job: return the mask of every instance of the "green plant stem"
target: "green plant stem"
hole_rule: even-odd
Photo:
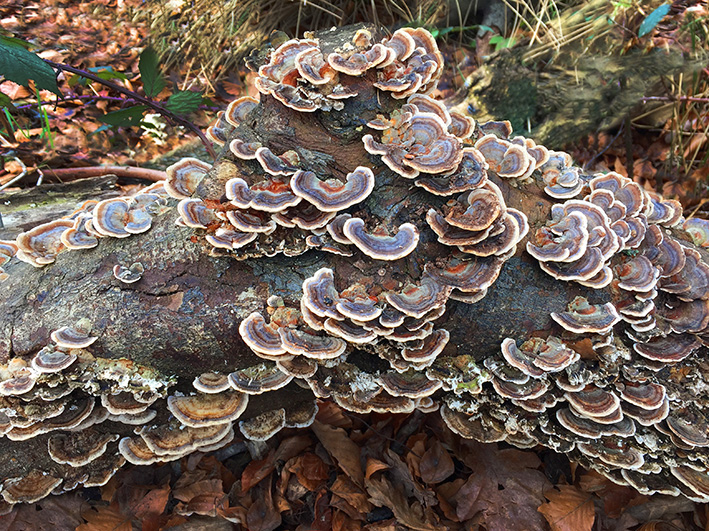
[[[124,95],[153,109],[174,123],[185,127],[196,134],[200,139],[208,152],[215,161],[217,156],[210,142],[198,127],[193,124],[189,121],[176,115],[160,104],[148,98],[142,96],[110,81],[101,78],[91,73],[63,64],[44,59],[47,64],[54,68],[81,76],[101,84]]]

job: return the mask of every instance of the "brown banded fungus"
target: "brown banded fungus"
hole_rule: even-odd
[[[0,366],[0,431],[11,444],[47,433],[47,472],[14,473],[3,484],[3,496],[10,502],[31,501],[57,488],[103,483],[123,463],[145,464],[172,461],[195,451],[209,451],[231,443],[237,419],[241,434],[255,442],[265,440],[285,427],[309,426],[317,410],[312,400],[263,408],[262,394],[280,390],[286,395],[297,385],[352,412],[440,411],[444,421],[458,435],[483,441],[506,441],[524,449],[538,443],[643,491],[706,498],[708,427],[704,359],[709,342],[709,267],[705,255],[677,230],[682,221],[680,205],[645,191],[638,184],[617,174],[589,176],[564,153],[547,150],[524,137],[513,137],[509,122],[479,123],[453,112],[431,96],[444,63],[433,38],[423,28],[399,30],[379,43],[370,32],[360,32],[352,41],[324,47],[317,39],[291,40],[275,49],[258,73],[259,102],[244,97],[231,105],[208,130],[208,137],[229,147],[212,172],[207,165],[172,166],[170,181],[150,187],[132,198],[117,198],[83,206],[50,228],[51,238],[29,231],[14,244],[0,243],[0,267],[16,252],[34,265],[62,260],[61,251],[97,245],[101,236],[124,237],[148,228],[153,214],[166,208],[164,189],[181,195],[177,211],[196,250],[247,260],[258,281],[234,303],[240,334],[231,345],[236,357],[199,368],[165,400],[171,379],[126,359],[93,358],[88,331],[76,327],[51,336],[57,345],[42,344]],[[476,335],[485,336],[484,324],[510,314],[518,292],[523,307],[533,296],[517,275],[530,271],[526,252],[545,274],[529,275],[550,313],[514,320],[495,331],[501,342],[466,336],[460,320],[475,315]],[[292,257],[310,249],[347,249],[354,260],[323,254],[292,269],[304,278],[294,283],[290,275],[257,274],[283,265],[273,260],[261,268],[256,259],[283,253]],[[338,128],[327,128],[326,142],[308,142],[317,135],[298,135],[307,126],[319,134],[323,122],[337,123],[348,135],[347,156],[341,159]],[[691,220],[683,223],[698,247],[706,246],[705,225]],[[105,343],[97,346],[110,351],[115,331],[95,326]],[[543,188],[548,198],[530,195],[527,180]],[[300,141],[287,130],[268,131],[276,123],[288,123]],[[480,303],[483,309],[466,315],[464,305]],[[249,419],[244,411],[250,399],[257,414]],[[230,264],[218,258],[220,280]],[[495,286],[498,277],[512,281],[506,286]],[[568,290],[560,289],[562,281],[575,282]],[[209,287],[200,285],[209,306]]]

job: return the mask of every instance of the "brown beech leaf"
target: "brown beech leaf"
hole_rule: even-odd
[[[322,483],[329,478],[329,469],[318,456],[309,452],[297,457],[289,462],[288,470],[296,475],[299,483],[311,491],[316,491]]]
[[[9,531],[29,530],[34,531],[73,531],[84,522],[80,515],[83,508],[88,510],[88,504],[76,491],[58,496],[51,496],[32,504],[17,504],[9,514],[0,517],[0,530]]]
[[[546,525],[544,519],[537,509],[545,500],[542,493],[551,486],[544,475],[537,469],[540,465],[539,459],[534,453],[511,449],[499,450],[496,444],[483,444],[470,440],[460,441],[456,453],[472,471],[471,475],[452,500],[456,503],[456,513],[460,521],[468,520],[479,514],[483,523],[488,531],[524,531],[544,529]]]
[[[345,475],[340,474],[330,488],[331,492],[336,495],[347,501],[350,506],[364,515],[372,510],[372,504],[369,502],[367,494],[361,488],[355,484]]]
[[[377,459],[371,457],[367,457],[365,471],[365,478],[368,479],[375,473],[378,471],[388,469],[389,465]]]
[[[246,515],[246,523],[249,531],[272,531],[280,527],[282,521],[281,516],[274,508],[271,490],[271,482],[270,480],[263,483],[261,487],[255,490],[254,494],[255,498],[254,502],[249,508]]]
[[[242,474],[241,483],[241,493],[244,494],[252,487],[271,474],[275,468],[274,450],[273,450],[263,459],[250,462],[244,470]]]
[[[324,424],[316,420],[312,425],[312,430],[328,452],[337,462],[342,469],[357,485],[362,486],[364,481],[364,477],[360,457],[361,448],[350,439],[344,429]]]
[[[81,512],[81,516],[88,522],[78,526],[75,531],[132,531],[133,528],[131,519],[126,517],[117,511],[108,506],[93,507]]]
[[[429,449],[425,451],[419,464],[420,475],[422,480],[426,483],[440,483],[451,475],[454,471],[454,463],[449,453],[438,440],[434,440]]]
[[[591,531],[595,518],[595,509],[592,496],[579,490],[575,486],[565,485],[557,485],[555,489],[548,490],[545,495],[549,501],[541,505],[538,510],[545,518],[551,527],[552,531]]]
[[[385,477],[378,480],[371,479],[367,481],[366,487],[369,494],[371,502],[380,507],[388,507],[394,513],[397,523],[417,531],[435,531],[444,529],[439,522],[430,520],[429,516],[435,517],[435,513],[431,512],[425,513],[421,504],[414,500],[411,504],[405,494],[398,488],[399,486],[391,483]]]

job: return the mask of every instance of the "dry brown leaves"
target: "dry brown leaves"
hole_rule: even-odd
[[[410,530],[552,531],[629,530],[663,531],[667,529],[704,529],[708,522],[706,508],[679,498],[643,496],[629,488],[616,485],[603,476],[572,465],[571,485],[562,480],[554,486],[546,477],[555,475],[559,459],[542,461],[536,452],[515,449],[502,444],[483,444],[462,439],[449,431],[437,414],[385,415],[353,415],[328,402],[322,402],[316,423],[308,430],[285,430],[262,445],[238,441],[212,455],[197,454],[162,466],[124,468],[104,487],[51,497],[36,504],[19,506],[0,520],[0,531],[59,529],[86,531],[159,531],[173,529],[231,529],[232,524],[253,531],[297,530],[301,531]]]

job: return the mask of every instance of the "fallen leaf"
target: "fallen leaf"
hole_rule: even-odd
[[[255,491],[255,501],[248,510],[246,516],[246,523],[249,531],[272,531],[276,529],[280,526],[282,521],[281,515],[274,509],[271,491],[271,481],[264,482],[263,486]]]
[[[454,464],[450,454],[446,451],[438,440],[434,440],[429,449],[423,455],[419,464],[420,474],[421,479],[426,483],[440,483],[450,476],[454,471]]]
[[[337,462],[343,470],[357,485],[362,486],[364,481],[364,476],[360,460],[360,447],[350,439],[344,429],[326,425],[316,420],[312,425],[312,430],[328,452]]]
[[[389,465],[377,459],[371,457],[367,457],[365,471],[365,478],[368,479],[375,473],[381,470],[385,470],[389,468]]]
[[[458,445],[454,453],[473,471],[468,479],[455,496],[456,512],[460,521],[468,520],[479,513],[488,531],[527,531],[531,529],[543,529],[545,525],[544,517],[536,510],[545,501],[542,493],[551,486],[543,473],[536,469],[542,464],[534,453],[511,449],[499,450],[496,444],[484,444],[469,440],[453,442]]]
[[[300,483],[311,491],[315,491],[329,478],[329,472],[328,468],[319,457],[312,453],[308,452],[292,460],[288,468],[290,472],[295,473],[297,478]]]
[[[555,489],[551,489],[545,493],[548,502],[541,505],[538,510],[545,518],[551,527],[552,531],[591,531],[595,520],[595,508],[592,496],[570,485],[557,485]]]
[[[241,479],[241,493],[244,494],[248,492],[252,487],[271,474],[275,468],[274,450],[272,450],[265,458],[260,460],[250,462],[244,470]]]
[[[388,507],[393,512],[398,524],[402,525],[414,530],[421,531],[431,531],[440,530],[443,528],[436,522],[430,521],[428,517],[430,515],[435,517],[435,513],[430,512],[425,514],[422,506],[419,502],[415,501],[409,504],[407,497],[399,488],[399,486],[391,483],[385,478],[377,480],[368,480],[366,486],[367,491],[370,495],[370,501],[375,505],[381,507]]]
[[[368,513],[372,508],[367,495],[360,487],[356,485],[345,475],[340,474],[330,488],[330,491],[348,502],[349,505],[362,514]]]
[[[132,531],[133,528],[131,519],[126,517],[117,511],[108,506],[91,507],[85,511],[82,511],[81,515],[87,522],[76,527],[76,531]]]

